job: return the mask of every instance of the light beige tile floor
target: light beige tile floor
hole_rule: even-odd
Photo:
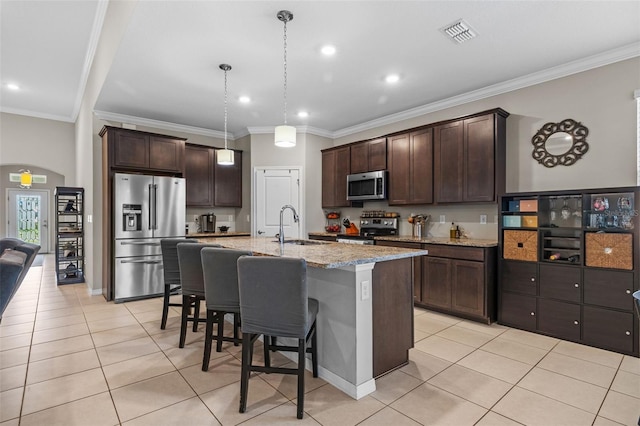
[[[205,425],[357,425],[564,425],[636,425],[640,414],[640,359],[497,325],[490,326],[420,309],[414,309],[416,347],[410,351],[410,364],[376,380],[377,391],[357,401],[322,380],[306,376],[305,419],[296,420],[296,378],[274,374],[251,376],[247,412],[238,414],[241,348],[226,342],[221,353],[213,352],[208,372],[202,372],[203,326],[196,332],[188,331],[186,348],[178,349],[179,311],[172,307],[166,331],[160,330],[161,302],[160,298],[121,304],[106,303],[102,296],[89,296],[85,284],[56,286],[53,257],[47,254],[43,267],[33,267],[6,311],[0,325],[0,426],[27,425],[165,425],[182,424]],[[275,354],[272,363],[282,365],[291,361]],[[254,360],[262,359],[259,347]]]

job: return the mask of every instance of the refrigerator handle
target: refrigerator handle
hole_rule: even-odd
[[[149,210],[149,229],[157,229],[157,184],[149,184],[150,209]]]

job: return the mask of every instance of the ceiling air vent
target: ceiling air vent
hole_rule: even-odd
[[[473,38],[477,37],[477,32],[470,27],[470,25],[461,19],[451,24],[446,26],[440,29],[441,33],[442,32],[455,43],[460,44]]]

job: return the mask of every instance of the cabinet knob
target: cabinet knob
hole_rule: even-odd
[[[535,312],[531,312],[530,314],[531,316],[535,316]]]
[[[629,289],[627,289],[626,292],[626,294],[631,294],[631,290]]]
[[[574,287],[577,288],[579,288],[579,284],[578,283],[574,283]]]
[[[535,277],[531,277],[531,282],[535,282]]]
[[[579,321],[575,320],[574,323],[574,325],[579,325]]]
[[[630,331],[626,331],[625,333],[628,337],[629,335],[630,337],[631,333]]]

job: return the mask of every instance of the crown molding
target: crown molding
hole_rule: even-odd
[[[33,111],[12,108],[0,107],[0,112],[5,113],[25,116],[44,119],[66,122],[71,123],[75,123],[75,121],[72,117],[59,115],[49,114]]]
[[[224,132],[220,131],[191,126],[184,125],[133,116],[108,112],[106,111],[94,110],[94,113],[97,118],[107,121],[112,121],[156,128],[166,130],[188,133],[224,139]],[[234,135],[228,132],[227,137],[228,140],[235,140]]]
[[[334,131],[333,138],[337,138],[398,122],[441,110],[453,107],[531,86],[621,61],[640,56],[640,42],[638,42],[599,54],[577,60],[541,71],[489,86],[473,91],[390,115],[356,125]]]
[[[86,54],[85,56],[76,98],[72,112],[73,122],[77,120],[84,96],[92,65],[99,42],[102,29],[109,3],[109,0],[99,0],[94,17],[91,33]]]

